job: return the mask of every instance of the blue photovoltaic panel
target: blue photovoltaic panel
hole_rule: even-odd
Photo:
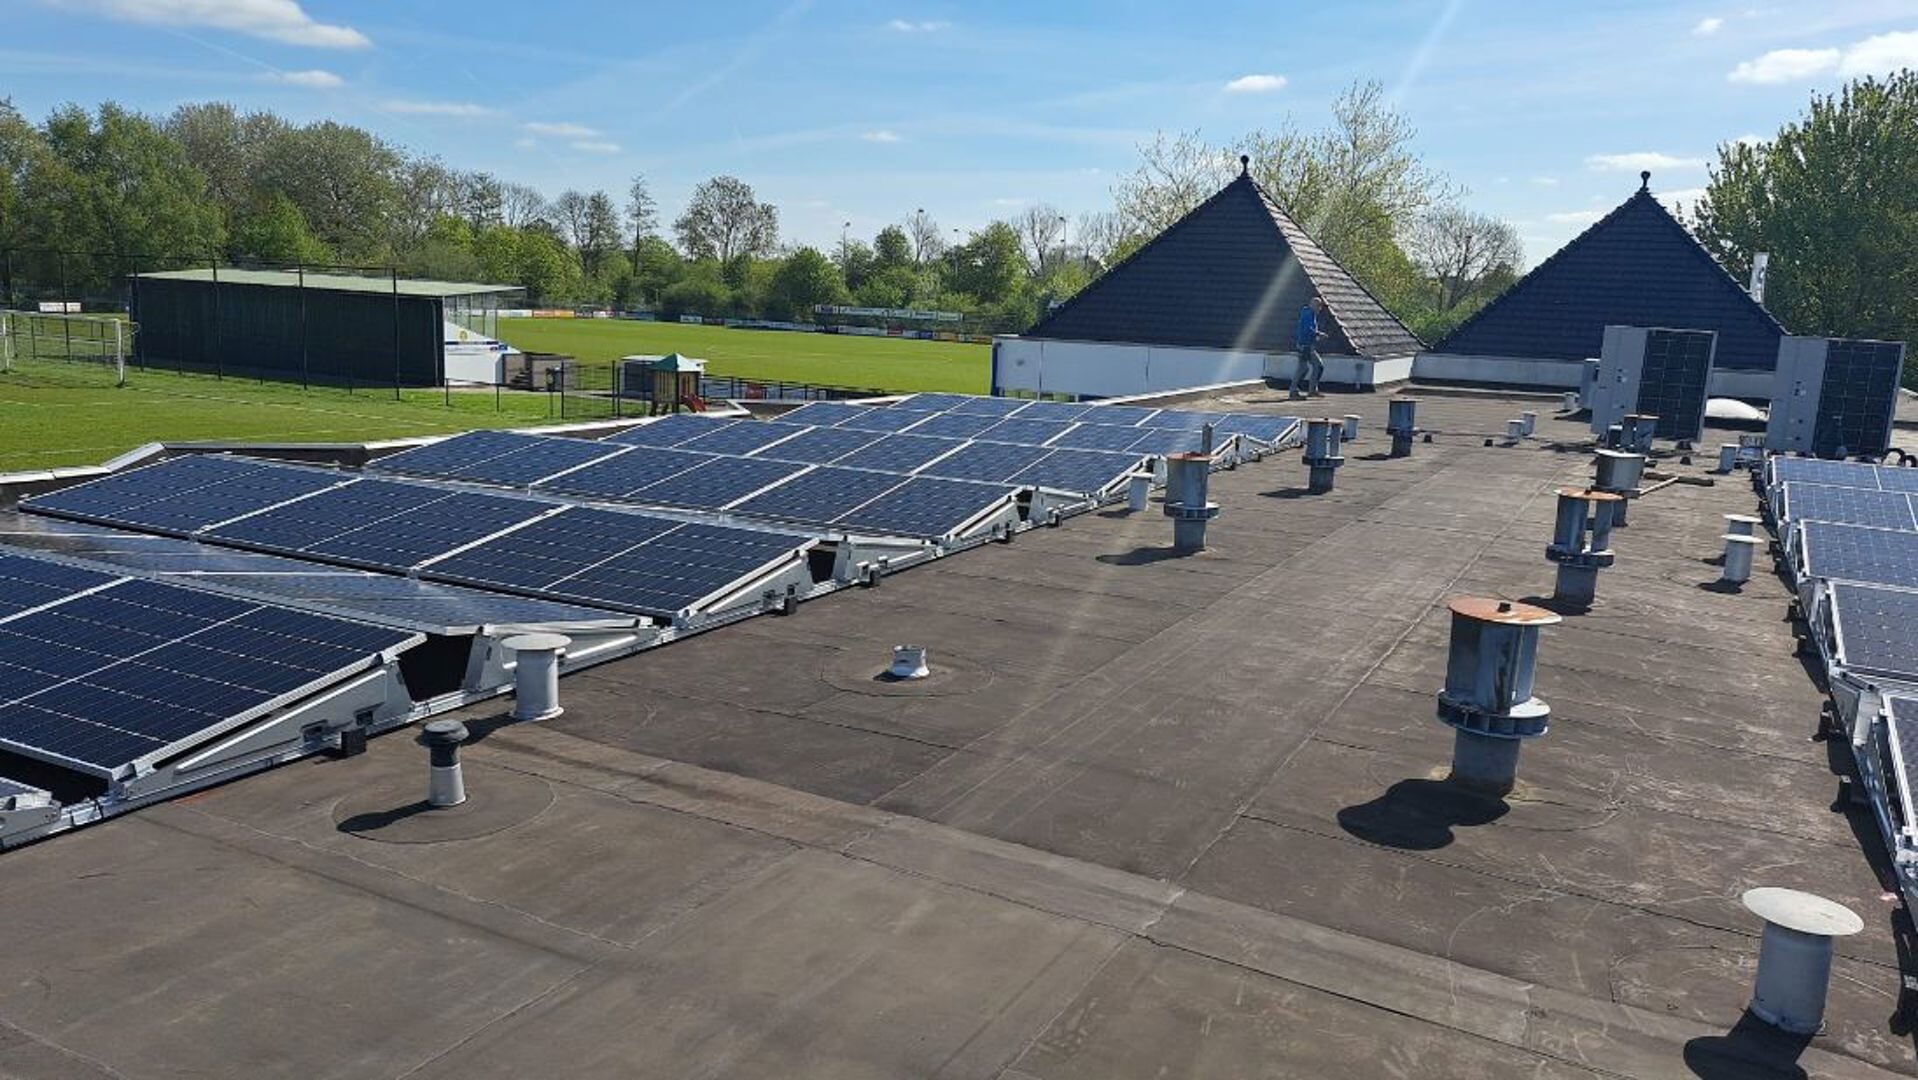
[[[1918,697],[1895,694],[1885,696],[1891,726],[1899,753],[1899,764],[1905,790],[1900,795],[1901,799],[1909,799],[1911,785],[1918,780]],[[1908,821],[1912,808],[1906,805],[1905,810]]]
[[[879,433],[832,428],[794,428],[802,432],[792,438],[755,452],[753,457],[813,464],[822,464],[831,462],[885,437]]]
[[[1215,430],[1219,432],[1245,435],[1265,443],[1275,443],[1289,434],[1298,423],[1297,419],[1292,417],[1249,414],[1230,414],[1219,421]]]
[[[509,486],[527,486],[549,477],[587,464],[630,452],[629,448],[584,440],[557,438],[528,439],[530,445],[447,474],[452,479]]]
[[[604,441],[629,445],[664,447],[676,446],[739,421],[682,414],[672,414],[637,426],[608,437]]]
[[[38,512],[77,516],[108,523],[130,525],[167,532],[182,533],[332,487],[348,479],[336,471],[268,463],[222,456],[179,458],[24,501],[23,508]]]
[[[843,421],[868,410],[873,407],[830,402],[815,402],[771,418],[779,422],[827,427],[836,425]]]
[[[1089,423],[1130,426],[1137,426],[1149,424],[1152,417],[1156,416],[1161,410],[1148,407],[1120,405],[1096,405],[1079,419],[1083,422]]]
[[[1010,478],[1014,484],[1038,486],[1088,495],[1104,490],[1137,468],[1143,461],[1141,455],[1077,450],[1055,450],[1038,462]]]
[[[1034,446],[1048,445],[1050,441],[1066,433],[1071,427],[1070,423],[1039,420],[1026,420],[1021,416],[1006,420],[978,434],[975,438],[987,441]]]
[[[949,393],[918,393],[910,396],[894,404],[893,408],[924,412],[944,412],[973,399],[968,395]]]
[[[1027,399],[1000,397],[970,397],[963,402],[954,406],[948,411],[964,415],[983,415],[1001,417],[1007,417],[1017,412],[1030,403]]]
[[[402,570],[437,555],[537,517],[552,510],[552,504],[473,493],[458,493],[435,499],[374,524],[348,531],[301,549],[301,553],[341,559],[368,566]]]
[[[1918,589],[1918,531],[1899,531],[1808,520],[1804,525],[1803,539],[1807,573],[1815,577]]]
[[[935,438],[912,435],[891,435],[838,459],[834,463],[840,466],[900,474],[911,473],[937,458],[965,445],[961,440]]]
[[[1008,486],[930,477],[915,477],[894,490],[842,517],[836,524],[854,532],[863,531],[886,532],[933,539],[949,535],[1014,494],[1017,490]]]
[[[967,439],[1000,422],[997,418],[990,416],[944,413],[922,420],[910,429],[910,434],[950,438]]]
[[[1918,529],[1918,520],[1914,520],[1910,497],[1900,493],[1797,482],[1784,484],[1785,516],[1792,521],[1826,521],[1903,530]]]
[[[866,410],[845,419],[835,426],[846,429],[893,433],[920,422],[932,414],[901,408],[876,408]]]
[[[114,580],[113,575],[12,555],[0,554],[0,619],[24,610],[59,601],[80,592],[105,585]]]
[[[1178,430],[1158,428],[1142,429],[1142,434],[1127,450],[1143,454],[1160,455],[1201,451],[1203,442],[1202,431],[1192,429]]]
[[[430,476],[442,476],[524,448],[533,437],[498,431],[471,431],[378,458],[368,463],[367,468],[372,470]]]
[[[646,515],[576,507],[434,562],[421,572],[435,579],[541,592],[589,567],[651,540],[682,525],[681,521]]]
[[[724,457],[632,493],[627,497],[636,502],[704,509],[718,509],[793,475],[805,466],[797,463],[741,457]]]
[[[795,429],[788,425],[742,421],[690,440],[679,447],[684,450],[733,455],[745,455],[795,434]]]
[[[895,475],[822,465],[730,509],[734,511],[798,521],[829,523],[898,486],[904,478]]]
[[[1918,468],[1883,466],[1877,468],[1876,473],[1879,486],[1882,490],[1918,494]]]
[[[630,493],[715,460],[713,455],[665,448],[639,447],[631,452],[577,469],[537,485],[536,490],[607,499],[623,499]]]
[[[1832,602],[1836,616],[1841,658],[1845,666],[1918,682],[1918,634],[1912,631],[1918,624],[1918,592],[1840,582],[1832,586]]]
[[[1702,431],[1709,378],[1712,368],[1716,334],[1711,331],[1654,328],[1647,330],[1635,411],[1656,417],[1655,433],[1658,437],[1676,440],[1697,440]]]
[[[1828,485],[1876,489],[1880,487],[1876,467],[1864,463],[1778,456],[1771,459],[1773,479],[1780,483],[1795,481]]]
[[[227,524],[209,534],[213,538],[293,551],[404,512],[431,500],[433,492],[420,486],[385,480],[363,479],[288,505]]]
[[[1046,401],[1034,401],[1018,413],[1019,420],[1038,420],[1060,422],[1069,422],[1086,418],[1085,414],[1092,412],[1093,406],[1087,404]]]
[[[1203,412],[1166,409],[1161,411],[1149,421],[1149,426],[1156,428],[1180,430],[1197,430],[1209,423],[1216,425],[1225,419],[1229,414],[1217,412]]]
[[[925,467],[921,473],[925,475],[988,482],[1004,482],[1046,456],[1050,452],[1040,447],[998,443],[972,443],[948,456]]]
[[[1904,351],[1903,343],[1830,338],[1827,347],[1814,424],[1813,447],[1818,453],[1882,454],[1886,451],[1895,409]]]
[[[684,609],[711,595],[740,587],[743,579],[798,552],[806,540],[792,535],[701,524],[686,524],[649,543],[591,567],[554,587],[558,595],[576,599],[652,604],[656,613],[668,613]]]
[[[1126,451],[1141,440],[1150,430],[1137,427],[1086,423],[1081,423],[1054,439],[1052,445],[1061,448],[1113,451]]]

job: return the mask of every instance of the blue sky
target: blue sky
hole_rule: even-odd
[[[1038,200],[1076,214],[1111,207],[1111,189],[1155,130],[1197,130],[1218,142],[1290,115],[1308,128],[1326,120],[1328,101],[1352,79],[1379,78],[1415,124],[1426,160],[1468,190],[1466,203],[1515,222],[1534,263],[1635,189],[1640,167],[1652,168],[1654,190],[1683,197],[1701,186],[1718,143],[1771,132],[1849,75],[1918,65],[1918,0],[1815,3],[1589,3],[1416,0],[1375,3],[977,3],[841,0],[690,4],[556,3],[540,7],[475,0],[455,4],[358,0],[14,0],[0,57],[0,91],[36,120],[59,102],[112,100],[158,114],[186,101],[222,99],[303,121],[327,117],[364,126],[405,147],[557,193],[568,186],[622,193],[633,172],[647,174],[669,223],[696,182],[717,172],[740,175],[781,208],[785,238],[828,247],[848,220],[862,237],[923,207],[948,228],[970,229]]]

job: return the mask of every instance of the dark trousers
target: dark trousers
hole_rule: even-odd
[[[1290,385],[1290,394],[1299,395],[1303,381],[1307,393],[1318,393],[1325,366],[1313,346],[1305,346],[1299,350],[1297,361]]]

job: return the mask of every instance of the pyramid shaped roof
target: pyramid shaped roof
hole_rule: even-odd
[[[1775,365],[1779,338],[1786,331],[1650,193],[1647,173],[1640,189],[1455,329],[1433,351],[1466,355],[1580,360],[1599,355],[1604,327],[1609,324],[1717,330],[1716,366],[1767,370]]]
[[[1422,349],[1421,342],[1242,171],[1240,176],[1039,321],[1025,336],[1069,340],[1292,352],[1296,325],[1299,309],[1316,294],[1327,306],[1321,318],[1321,352],[1381,357],[1410,355]]]

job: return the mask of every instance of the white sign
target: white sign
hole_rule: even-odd
[[[878,308],[829,305],[815,305],[814,310],[815,314],[908,320],[958,322],[963,319],[962,313],[899,308]]]
[[[67,313],[76,314],[81,312],[83,306],[77,301],[41,301],[37,304],[39,313]]]

